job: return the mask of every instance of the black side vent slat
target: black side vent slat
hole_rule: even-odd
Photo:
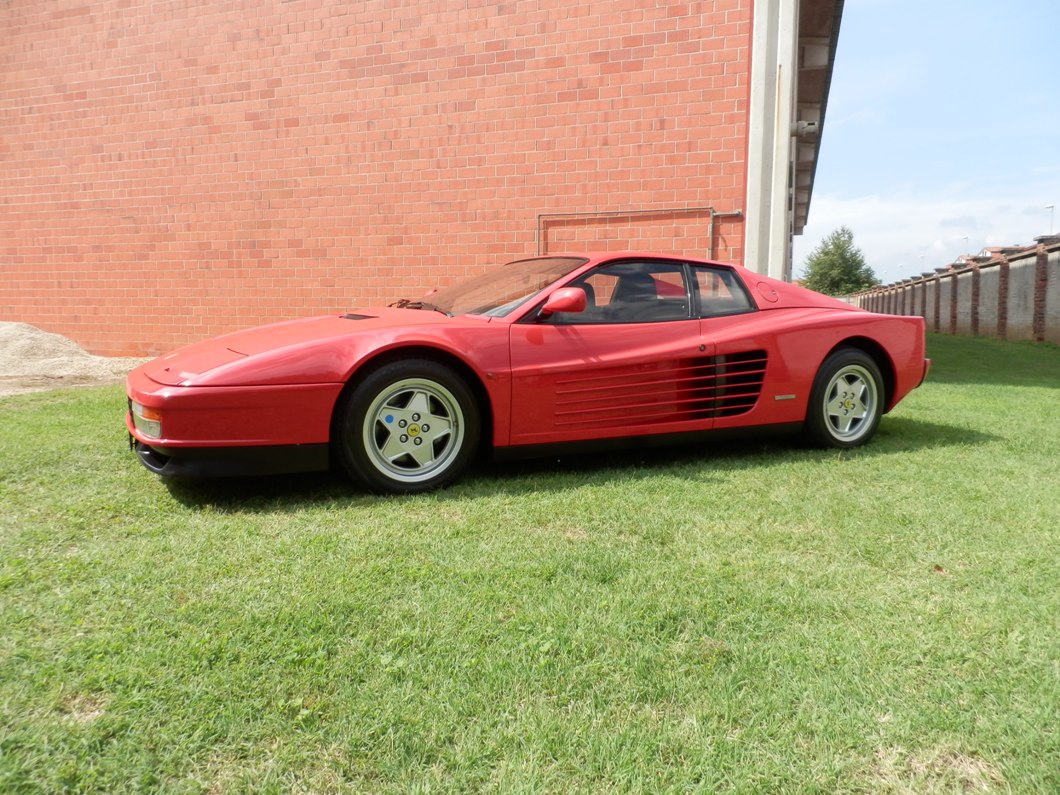
[[[697,399],[693,413],[698,417],[727,417],[746,413],[754,408],[761,394],[766,370],[767,356],[766,351],[751,351],[711,357],[698,363],[699,383],[693,388]]]
[[[359,320],[372,319],[374,316],[365,315],[361,314],[348,313],[343,315],[342,314],[342,319],[355,320]]]

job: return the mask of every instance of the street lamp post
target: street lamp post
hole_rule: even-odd
[[[1048,205],[1044,205],[1044,209],[1050,209],[1050,220],[1049,235],[1051,236],[1053,233],[1053,224],[1055,209],[1053,204]]]

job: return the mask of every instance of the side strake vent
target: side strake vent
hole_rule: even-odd
[[[710,364],[706,366],[702,376],[705,381],[702,397],[706,404],[703,409],[697,410],[697,416],[718,417],[734,416],[748,412],[754,408],[762,391],[766,371],[767,355],[764,350],[710,357]]]
[[[358,320],[371,319],[375,316],[364,315],[362,314],[348,313],[341,316],[343,320],[344,319],[353,320]]]
[[[768,357],[764,350],[680,360],[628,368],[614,368],[592,377],[566,380],[557,383],[556,420],[558,426],[595,428],[665,423],[741,415],[753,409],[761,395]]]

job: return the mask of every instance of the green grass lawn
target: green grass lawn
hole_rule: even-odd
[[[406,498],[369,497],[334,477],[295,477],[174,485],[145,472],[125,447],[120,387],[70,390],[0,400],[0,792],[657,792],[1046,793],[1060,790],[1060,348],[936,336],[929,339],[932,378],[887,417],[870,446],[850,452],[808,450],[783,440],[483,467],[445,492]]]

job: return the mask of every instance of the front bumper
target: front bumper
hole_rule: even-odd
[[[331,413],[343,385],[327,383],[252,387],[188,387],[160,385],[137,370],[130,374],[127,384],[127,410],[124,419],[131,447],[145,468],[161,476],[214,477],[320,471],[330,468],[329,447]],[[142,419],[138,428],[132,413],[134,403],[151,409],[158,426],[148,428]]]

